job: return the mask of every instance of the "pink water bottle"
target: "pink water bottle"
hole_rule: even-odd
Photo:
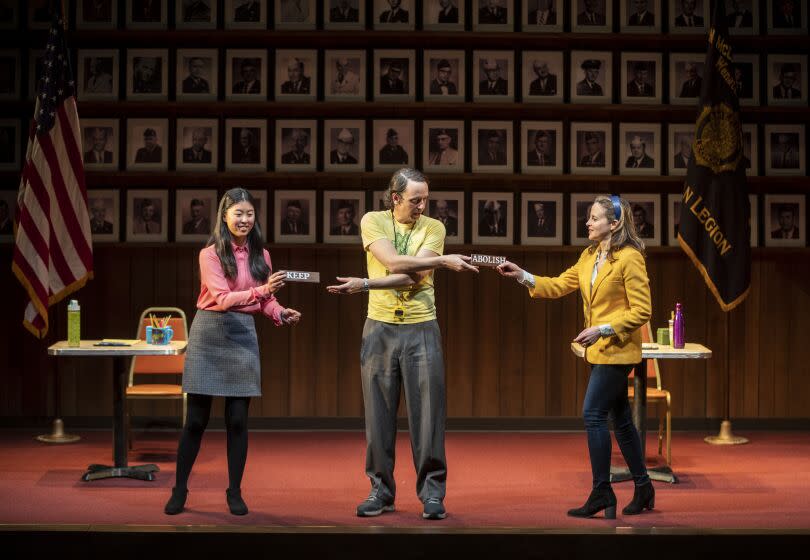
[[[685,329],[683,312],[681,303],[676,303],[676,307],[673,328],[673,340],[672,342],[673,348],[680,349],[684,348],[685,344]]]

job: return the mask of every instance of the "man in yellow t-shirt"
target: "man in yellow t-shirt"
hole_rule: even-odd
[[[417,474],[416,491],[424,506],[423,519],[443,519],[447,515],[443,504],[447,474],[444,444],[446,408],[443,356],[435,306],[433,270],[437,268],[477,272],[477,268],[469,264],[470,256],[444,255],[445,228],[442,223],[423,214],[427,206],[429,191],[427,180],[421,172],[411,168],[403,168],[394,173],[385,195],[387,210],[366,213],[361,222],[361,235],[367,258],[368,278],[337,277],[342,284],[327,287],[330,292],[347,294],[370,291],[368,317],[364,327],[361,351],[361,369],[367,442],[366,473],[372,483],[369,497],[357,507],[357,516],[370,517],[394,510],[395,484],[393,475],[397,416],[401,387],[404,389],[411,431],[413,456]]]

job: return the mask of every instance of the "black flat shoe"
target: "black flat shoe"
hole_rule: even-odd
[[[598,513],[604,510],[604,515],[605,519],[616,519],[616,509],[617,499],[611,487],[599,488],[593,489],[586,502],[582,507],[570,510],[567,512],[569,516],[583,518],[589,518],[593,517]]]
[[[188,493],[188,489],[179,489],[175,487],[172,490],[172,494],[164,508],[164,513],[168,515],[175,515],[183,512]]]
[[[241,489],[226,489],[226,499],[231,514],[236,515],[246,515],[248,512],[248,508],[241,496]]]
[[[640,486],[635,486],[633,499],[622,511],[622,515],[636,515],[642,513],[645,509],[654,510],[655,494],[654,488],[651,482]]]

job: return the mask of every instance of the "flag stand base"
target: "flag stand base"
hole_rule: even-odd
[[[738,445],[745,444],[749,442],[747,438],[739,436],[735,436],[732,431],[731,421],[725,419],[721,424],[719,435],[715,436],[709,436],[703,439],[705,442],[712,445]]]
[[[40,435],[36,437],[37,440],[46,443],[58,444],[67,443],[71,443],[79,441],[81,439],[79,435],[64,434],[64,423],[60,418],[56,418],[53,423],[53,428],[51,434]]]

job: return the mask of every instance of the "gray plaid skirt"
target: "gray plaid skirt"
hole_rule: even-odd
[[[259,352],[254,318],[250,314],[235,312],[220,312],[204,310],[197,310],[190,330],[183,376],[183,392],[216,396],[243,397],[261,396],[261,376]]]

